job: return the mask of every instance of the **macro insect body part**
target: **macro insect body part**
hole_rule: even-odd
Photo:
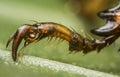
[[[103,12],[100,12],[99,16],[106,19],[107,21],[106,25],[104,26],[106,27],[103,27],[96,29],[91,30],[91,32],[97,35],[103,37],[100,39],[96,39],[92,40],[85,38],[78,33],[73,31],[61,24],[56,23],[52,22],[43,22],[37,23],[30,25],[32,24],[25,24],[19,28],[18,28],[16,32],[11,35],[7,42],[6,46],[7,48],[9,44],[12,40],[13,41],[12,44],[12,57],[14,61],[16,61],[18,56],[18,52],[17,54],[18,48],[23,39],[25,40],[24,45],[21,49],[20,51],[21,53],[22,48],[23,49],[31,43],[36,41],[40,41],[42,39],[49,37],[54,37],[62,39],[68,41],[69,45],[69,48],[70,52],[75,52],[84,51],[82,52],[86,54],[94,50],[97,50],[98,52],[105,47],[113,43],[119,36],[120,31],[119,29],[118,20],[117,22],[111,18],[114,18],[115,19],[114,15],[113,15],[109,17],[110,16],[104,16],[106,17],[102,16],[105,14],[100,14]],[[118,9],[119,8],[114,8],[116,9]],[[22,53],[19,54],[23,55],[22,54]],[[115,11],[114,9],[112,10]],[[106,26],[107,24],[107,28]],[[116,17],[116,14],[115,15]]]
[[[105,10],[101,12],[98,13],[98,16],[101,18],[106,20],[106,24],[103,26],[99,28],[91,30],[92,33],[100,36],[106,37],[111,35],[118,34],[120,33],[120,4],[115,7],[111,9]]]
[[[33,42],[38,41],[47,37],[55,37],[60,38],[69,42],[69,49],[71,52],[74,51],[78,52],[79,51],[83,51],[84,54],[85,52],[85,54],[89,52],[89,51],[96,50],[100,51],[103,48],[110,42],[108,41],[114,37],[104,38],[100,40],[90,40],[81,36],[81,35],[69,29],[63,25],[57,23],[49,22],[43,22],[41,23],[37,23],[32,25],[28,24],[25,24],[19,28],[17,30],[8,40],[7,44],[6,45],[7,48],[9,44],[12,40],[13,41],[12,44],[12,57],[14,61],[16,61],[18,56],[18,52],[17,54],[18,48],[20,44],[23,39],[25,40],[23,48],[20,49],[23,49],[28,45]],[[22,55],[22,53],[19,54]]]
[[[9,44],[13,39],[12,48],[12,57],[15,62],[17,58],[17,54],[18,48],[20,44],[23,39],[25,40],[24,45],[22,49],[23,49],[28,45],[33,42],[38,41],[44,38],[49,37],[54,37],[61,38],[61,39],[69,41],[70,48],[68,49],[73,50],[80,50],[80,48],[78,48],[74,45],[76,45],[80,47],[82,46],[82,43],[78,43],[78,42],[82,42],[81,36],[78,34],[72,31],[66,27],[60,24],[55,23],[51,22],[45,22],[41,23],[37,23],[32,25],[28,24],[25,24],[19,28],[17,30],[8,40],[7,44],[6,45],[7,48]]]
[[[110,41],[109,39],[110,44],[112,44],[115,40],[119,38],[120,34],[120,4],[117,5],[117,6],[111,9],[105,10],[101,12],[98,13],[98,16],[101,18],[106,20],[106,24],[103,26],[99,28],[93,29],[91,31],[92,33],[102,37],[106,37],[104,38],[108,37],[106,38],[111,37],[112,37]]]

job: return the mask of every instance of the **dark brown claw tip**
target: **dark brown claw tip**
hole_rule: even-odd
[[[15,32],[14,34],[10,36],[7,42],[6,47],[7,48],[10,42],[13,40]]]
[[[26,34],[28,30],[30,27],[29,25],[24,25],[18,29],[8,40],[6,46],[7,48],[9,44],[13,39],[12,48],[12,57],[15,62],[17,59],[17,51],[20,44],[22,40]]]
[[[105,25],[99,28],[93,29],[92,28],[91,33],[96,34],[96,35],[106,37],[120,32],[118,29],[119,29],[119,25],[114,22],[110,21],[108,21]]]

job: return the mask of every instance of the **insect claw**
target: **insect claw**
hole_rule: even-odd
[[[8,47],[9,43],[13,40],[12,47],[12,57],[15,62],[17,59],[17,51],[20,44],[26,34],[28,29],[30,26],[26,25],[25,25],[21,27],[8,39],[8,43],[7,41],[6,47]],[[26,45],[25,44],[25,46],[26,46]]]
[[[65,40],[69,42],[69,50],[70,50],[69,54],[71,53],[75,53],[79,51],[81,51],[85,54],[89,53],[90,51],[97,50],[97,52],[100,52],[100,50],[112,44],[115,40],[119,38],[120,34],[120,10],[120,4],[118,7],[111,10],[105,11],[99,13],[99,17],[106,19],[107,23],[103,26],[102,27],[91,30],[92,33],[99,36],[103,37],[103,38],[98,40],[94,40],[91,36],[84,32],[83,30],[81,31],[84,35],[82,36],[79,34],[73,29],[71,30],[64,26],[64,25],[52,22],[44,22],[40,23],[35,21],[36,23],[37,24],[29,25],[24,25],[17,30],[8,40],[6,45],[6,49],[7,48],[9,44],[13,39],[12,48],[12,57],[15,62],[17,58],[17,56],[22,56],[24,48],[31,43],[37,41],[41,41],[39,40],[46,38],[47,36],[49,41],[50,41],[54,38],[52,37],[57,37],[53,40],[57,40],[55,39],[58,38]],[[25,40],[24,46],[20,49],[20,53],[18,55],[17,52],[18,48],[20,44],[23,39]],[[87,39],[86,36],[90,36],[88,37],[92,39]]]
[[[99,28],[93,29],[92,28],[91,33],[96,34],[96,35],[106,37],[120,32],[120,31],[116,30],[119,28],[119,25],[117,25],[113,22],[111,21],[107,21],[107,23],[103,26]]]
[[[6,47],[7,48],[10,42],[13,40],[15,33],[12,33],[14,34],[10,36],[7,42]]]

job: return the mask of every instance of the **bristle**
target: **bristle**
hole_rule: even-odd
[[[53,38],[54,37],[49,37],[48,41],[51,41]]]
[[[50,37],[49,35],[47,38],[48,42],[50,38]]]
[[[59,37],[54,37],[55,42]]]
[[[61,38],[57,38],[57,40],[56,45],[57,45],[63,42],[65,40]]]
[[[59,42],[63,42],[65,40],[63,39],[59,39]]]

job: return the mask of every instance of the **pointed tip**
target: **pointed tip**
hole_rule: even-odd
[[[9,44],[13,39],[16,32],[12,34],[9,38],[7,42],[6,47],[7,48]]]
[[[12,53],[12,58],[15,63],[17,61],[17,57],[16,53]]]
[[[6,45],[6,49],[8,47],[9,43],[7,43]]]
[[[18,60],[15,58],[13,58],[13,61],[16,62]]]
[[[10,42],[10,41],[9,39],[6,45],[6,49],[7,48]]]

